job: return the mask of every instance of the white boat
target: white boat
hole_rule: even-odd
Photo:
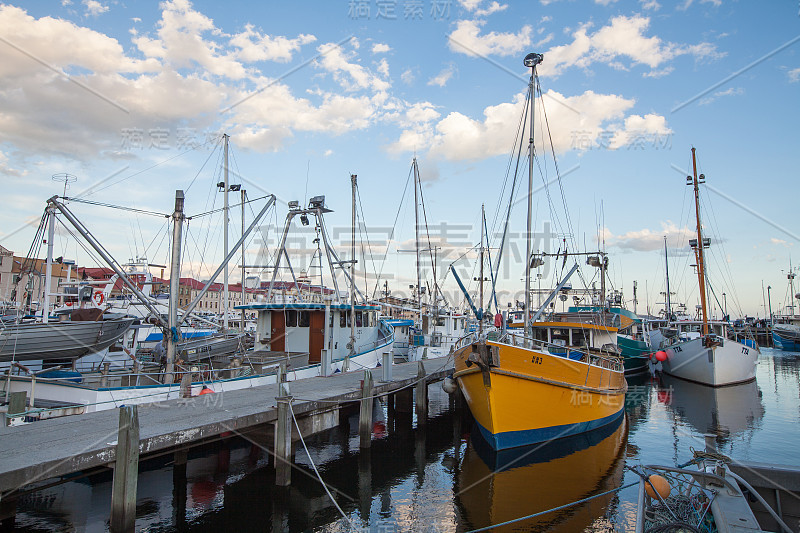
[[[705,177],[697,174],[695,148],[692,148],[693,174],[687,178],[687,183],[693,186],[696,210],[697,238],[689,241],[696,258],[702,320],[674,322],[670,323],[672,330],[665,337],[656,356],[660,362],[656,364],[664,373],[686,380],[712,386],[723,386],[755,380],[755,367],[760,352],[754,340],[748,339],[743,343],[729,339],[727,333],[728,324],[724,321],[712,321],[708,319],[707,292],[707,282],[704,249],[710,246],[710,239],[703,237],[703,228],[700,217],[699,194],[699,184],[704,183]]]
[[[658,350],[666,353],[666,359],[654,366],[666,374],[690,381],[706,385],[717,386],[731,385],[754,380],[758,356],[760,352],[756,344],[748,339],[745,344],[728,338],[729,323],[719,321],[705,321],[707,334],[703,335],[703,321],[673,322],[670,327],[674,329],[674,336],[665,338]]]
[[[50,378],[33,375],[23,376],[7,376],[3,383],[10,392],[26,391],[31,407],[24,415],[25,421],[110,409],[125,405],[151,403],[210,392],[218,393],[276,383],[281,375],[288,381],[380,366],[385,355],[391,353],[394,337],[392,328],[378,318],[379,307],[356,302],[357,288],[350,282],[350,294],[348,299],[335,290],[332,294],[339,301],[322,303],[303,301],[303,294],[298,291],[296,302],[285,301],[269,288],[267,299],[236,308],[258,312],[254,349],[227,360],[190,363],[185,366],[177,365],[172,372],[158,367],[136,366],[133,371],[110,372],[106,370],[83,375],[71,373],[61,378]],[[295,217],[316,216],[318,226],[324,227],[323,214],[331,211],[324,207],[324,197],[318,197],[308,208],[293,207],[287,216],[283,243]],[[330,265],[334,284],[338,287],[335,275],[337,269],[346,272],[331,246],[328,250],[333,260]],[[289,256],[282,244],[277,257]],[[276,279],[274,275],[269,287],[275,286]],[[270,300],[273,295],[281,302]],[[258,217],[250,227],[257,225]],[[346,275],[348,281],[355,277]]]

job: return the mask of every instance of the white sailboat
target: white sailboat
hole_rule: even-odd
[[[706,264],[704,249],[710,246],[710,239],[703,237],[703,229],[700,215],[699,184],[705,182],[705,176],[697,174],[695,148],[692,148],[693,176],[687,176],[687,185],[693,185],[697,227],[697,238],[689,241],[696,258],[702,321],[683,321],[671,323],[673,335],[665,338],[659,351],[656,355],[664,373],[690,381],[712,386],[723,386],[755,380],[756,363],[760,352],[754,341],[743,343],[729,339],[727,332],[729,325],[727,321],[713,321],[708,318]]]

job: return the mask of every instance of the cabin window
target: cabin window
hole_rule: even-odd
[[[445,326],[445,317],[440,317],[442,316],[436,318],[435,326]]]
[[[569,329],[552,329],[552,338],[551,343],[565,345],[569,343]],[[564,342],[557,342],[562,341]]]
[[[541,328],[535,328],[533,332],[534,339],[545,342],[547,342],[547,329]]]
[[[357,311],[355,316],[356,322],[356,327],[362,327],[363,323],[363,314],[361,311]]]
[[[351,318],[350,311],[348,310],[342,310],[340,313],[340,326],[341,328],[350,327],[351,325]]]
[[[334,323],[334,313],[330,311],[329,326],[332,330]]]
[[[309,327],[310,325],[310,312],[308,311],[300,311],[299,314],[298,326],[301,327]]]
[[[588,346],[588,337],[587,332],[582,329],[572,329],[572,346]]]
[[[298,317],[298,312],[291,310],[287,310],[285,316],[286,327],[297,327]]]

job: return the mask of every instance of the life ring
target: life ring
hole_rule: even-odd
[[[104,294],[101,292],[95,292],[93,296],[94,301],[98,306],[103,304],[104,300]]]

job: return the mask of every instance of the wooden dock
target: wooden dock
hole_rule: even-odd
[[[338,426],[340,408],[360,401],[361,419],[372,414],[372,402],[361,398],[389,394],[391,408],[411,412],[411,387],[418,383],[425,383],[424,387],[415,386],[418,423],[423,423],[427,415],[427,385],[442,379],[452,371],[452,360],[448,357],[392,365],[392,381],[382,382],[383,368],[371,369],[371,381],[365,370],[288,382],[291,408],[282,388],[285,384],[276,384],[159,403],[39,421],[31,424],[0,429],[0,507],[6,517],[13,516],[14,501],[21,494],[36,487],[64,481],[77,474],[86,474],[109,468],[115,469],[114,489],[116,501],[112,501],[112,529],[126,531],[132,529],[131,501],[135,503],[136,475],[139,460],[174,452],[177,465],[186,458],[186,449],[232,434],[245,435],[276,454],[276,483],[286,485],[290,482],[292,443],[298,436],[290,415],[293,411],[304,436]],[[362,447],[369,447],[369,437],[362,439]],[[118,455],[123,455],[120,467],[116,467]]]

